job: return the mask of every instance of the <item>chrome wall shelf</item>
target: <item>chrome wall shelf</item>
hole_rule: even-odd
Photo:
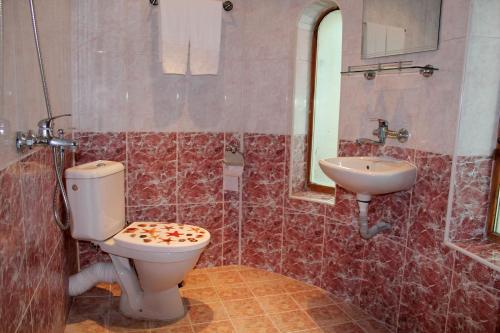
[[[340,73],[346,75],[350,75],[363,74],[367,80],[371,80],[375,79],[376,75],[379,74],[399,72],[417,72],[424,77],[431,77],[435,71],[440,70],[432,65],[418,66],[412,65],[412,61],[401,61],[399,62],[381,63],[377,64],[354,66],[348,66],[348,70]]]
[[[227,11],[231,11],[233,9],[233,5],[231,1],[224,1],[222,4],[224,10]],[[159,4],[159,0],[149,0],[150,4],[156,6]]]

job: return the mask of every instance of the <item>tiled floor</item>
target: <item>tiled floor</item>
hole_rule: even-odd
[[[175,322],[136,321],[125,317],[118,312],[118,305],[120,290],[117,285],[102,285],[74,299],[65,331],[66,333],[101,332],[199,333],[224,333],[229,332],[246,333],[303,332],[314,333],[327,332],[341,333],[386,332],[382,326],[359,309],[336,299],[323,290],[277,274],[243,266],[225,266],[221,267],[195,270],[188,274],[181,291],[187,310],[185,317]]]

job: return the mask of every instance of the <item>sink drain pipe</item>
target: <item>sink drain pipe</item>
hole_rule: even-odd
[[[368,225],[368,205],[370,201],[371,197],[367,195],[359,195],[358,193],[357,200],[359,208],[359,214],[358,221],[360,232],[361,237],[365,239],[369,239],[373,237],[382,231],[390,229],[391,225],[385,222],[381,221],[369,228]]]
[[[96,263],[69,277],[69,296],[77,296],[85,292],[93,287],[100,282],[113,283],[117,281],[117,274],[114,267],[112,263]]]

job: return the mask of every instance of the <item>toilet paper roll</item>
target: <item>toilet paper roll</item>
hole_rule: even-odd
[[[223,171],[223,176],[238,177],[242,175],[243,171],[243,166],[228,165],[224,164]]]

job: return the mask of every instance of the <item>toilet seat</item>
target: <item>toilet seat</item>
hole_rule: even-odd
[[[200,227],[189,225],[185,225],[174,223],[142,222],[133,222],[128,226],[113,237],[116,243],[123,247],[133,249],[140,251],[155,252],[182,252],[204,248],[210,240],[210,233],[206,230]]]

